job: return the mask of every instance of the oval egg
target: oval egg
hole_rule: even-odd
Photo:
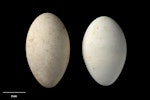
[[[95,19],[89,26],[86,31],[83,39],[82,48],[83,58],[87,68],[90,74],[96,82],[104,86],[107,86],[113,84],[119,76],[122,70],[125,63],[127,52],[127,47],[125,38],[124,34],[122,30],[119,26],[114,20],[109,17],[105,16],[103,16]]]
[[[70,43],[68,34],[66,29],[64,25],[59,18],[55,15],[51,13],[44,13],[40,15],[34,20],[29,29],[26,40],[26,54],[28,63],[31,70],[34,76],[39,83],[43,86],[47,88],[49,88],[53,87],[58,84],[58,83],[61,79],[63,76],[65,72],[69,61],[70,51]]]

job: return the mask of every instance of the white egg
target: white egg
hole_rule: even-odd
[[[96,82],[104,86],[107,86],[113,84],[119,76],[122,70],[125,63],[127,52],[127,48],[126,41],[124,35],[124,34],[118,24],[112,19],[106,16],[102,16],[95,19],[89,26],[86,31],[83,39],[82,48],[83,58],[85,62],[87,68],[90,74]]]
[[[34,20],[29,29],[26,40],[26,54],[28,63],[31,70],[34,76],[39,83],[43,86],[47,88],[49,88],[53,87],[59,83],[65,72],[69,61],[70,51],[70,43],[68,34],[66,29],[64,25],[58,17],[51,13],[44,13],[40,15]]]

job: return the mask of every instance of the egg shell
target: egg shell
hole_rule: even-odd
[[[29,29],[26,40],[26,55],[29,66],[33,74],[33,75],[36,79],[43,87],[50,88],[56,86],[62,78],[65,72],[69,61],[70,51],[70,43],[68,33],[64,25],[60,19],[55,15],[51,13],[44,13],[40,15],[34,20]]]
[[[101,17],[96,18],[88,27],[86,31],[83,39],[82,48],[83,58],[85,62],[87,68],[90,74],[96,82],[104,86],[108,86],[114,83],[119,76],[122,70],[125,63],[127,52],[127,47],[125,38],[124,34],[122,30],[119,26],[114,20],[109,17],[105,16],[101,16]]]

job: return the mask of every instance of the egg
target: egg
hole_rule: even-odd
[[[44,13],[40,15],[34,20],[29,29],[28,32],[26,40],[26,53],[27,61],[31,70],[32,73],[35,78],[42,86],[46,88],[50,88],[56,86],[62,78],[67,68],[68,62],[69,62],[70,50],[70,42],[69,38],[68,33],[64,25],[60,19],[55,15],[51,13]]]
[[[120,74],[122,70],[125,63],[126,58],[127,54],[127,46],[124,34],[122,30],[118,24],[111,18],[106,16],[102,16],[97,18],[88,26],[88,27],[85,33],[82,44],[82,48],[83,58],[88,71],[94,80],[99,84],[103,86],[108,86],[112,84],[116,81]]]

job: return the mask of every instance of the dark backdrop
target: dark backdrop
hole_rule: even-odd
[[[120,99],[140,96],[144,92],[146,88],[143,86],[148,84],[144,79],[144,64],[141,65],[141,52],[145,46],[141,42],[145,34],[140,31],[140,29],[144,24],[140,25],[143,21],[143,12],[137,3],[133,3],[125,1],[109,2],[111,1],[100,1],[102,0],[96,2],[92,0],[91,1],[77,2],[69,1],[54,2],[50,0],[46,1],[41,0],[41,1],[34,0],[26,2],[21,0],[17,2],[11,1],[6,2],[1,4],[1,39],[2,43],[1,48],[1,69],[0,75],[1,79],[0,84],[0,92],[2,98],[10,98],[10,94],[2,94],[3,91],[26,91],[26,94],[18,94],[17,99],[32,98],[44,98],[46,97],[50,99],[59,97],[63,99],[65,98],[76,99],[74,98],[80,99],[80,97],[92,97],[100,99],[111,98],[113,99],[118,98]],[[36,81],[31,72],[28,65],[25,52],[25,43],[28,30],[33,20],[40,14],[45,12],[49,12],[54,14],[58,16],[62,21],[66,27],[69,35],[71,48],[70,57],[69,63],[66,71],[61,81],[53,88],[44,88]],[[100,16],[108,16],[112,18],[119,24],[123,31],[127,42],[127,58],[123,70],[121,74],[117,80],[113,85],[106,87],[100,85],[95,82],[90,75],[87,70],[82,56],[82,40],[85,32],[88,26],[93,20]]]

